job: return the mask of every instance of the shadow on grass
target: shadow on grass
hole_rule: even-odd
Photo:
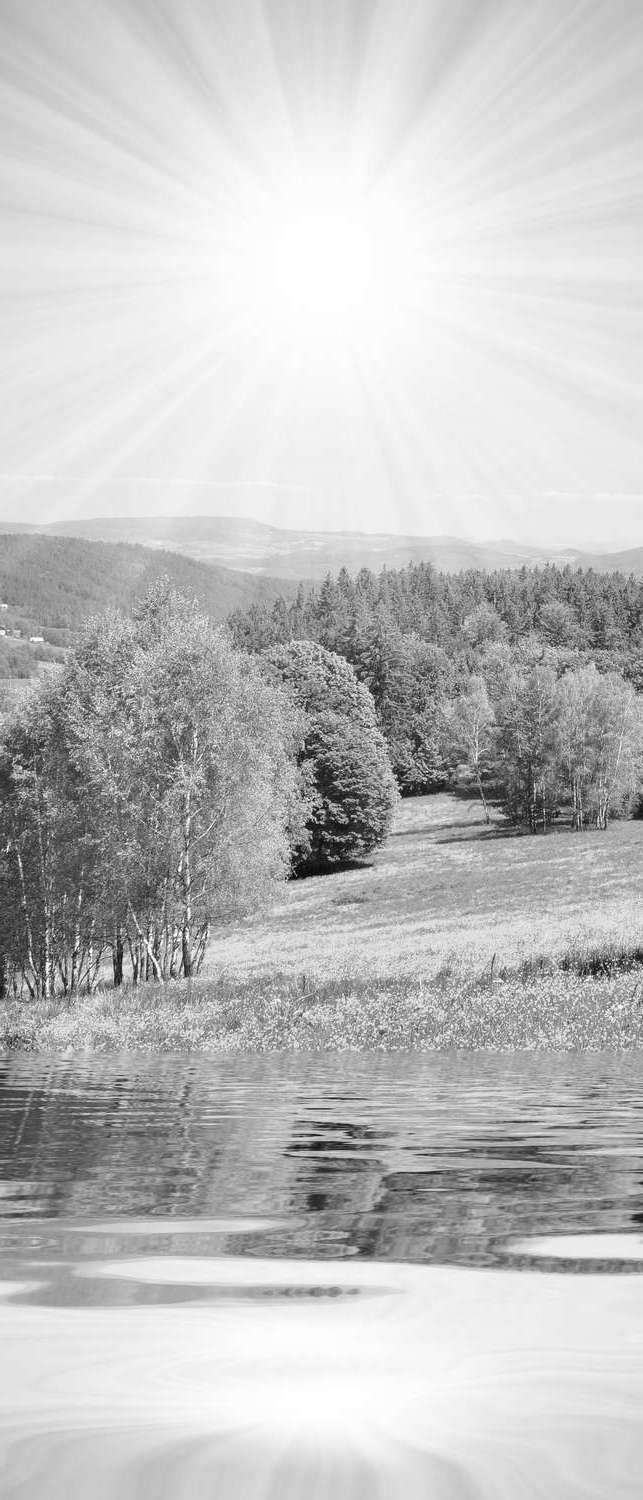
[[[374,861],[368,857],[361,860],[355,860],[347,861],[330,866],[326,865],[318,868],[308,868],[300,872],[291,874],[289,878],[290,883],[334,876],[345,873],[358,872],[374,868]]]
[[[433,823],[429,821],[409,829],[402,829],[394,830],[389,836],[389,840],[402,839],[417,837],[424,837],[442,832],[453,831],[457,829],[477,828],[484,829],[485,824],[478,819],[472,819],[467,821],[457,822],[453,820],[441,823]]]
[[[466,831],[460,834],[452,828],[449,836],[436,839],[436,844],[441,846],[462,843],[483,843],[522,837],[526,831],[511,824],[504,825],[476,825],[477,830],[475,834]]]
[[[523,839],[536,845],[546,841],[553,840],[562,835],[570,835],[573,831],[569,822],[562,822],[547,826],[546,832],[539,828],[533,832],[526,826],[513,824],[508,821],[504,823],[496,823],[489,825],[476,825],[478,830],[475,835],[465,832],[459,835],[458,828],[465,829],[471,825],[449,825],[452,836],[436,839],[436,844],[445,845],[461,842],[485,842],[510,839]],[[590,828],[575,835],[579,841],[579,848],[584,846],[586,834],[593,835],[597,830]]]
[[[525,960],[520,969],[520,976],[527,979],[550,973],[556,969],[583,977],[612,977],[618,974],[632,972],[643,966],[643,943],[623,944],[606,941],[599,945],[574,948],[554,959],[544,955]]]

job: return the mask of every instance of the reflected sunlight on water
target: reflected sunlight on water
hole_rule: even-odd
[[[86,1263],[83,1276],[212,1288],[213,1301],[193,1307],[43,1309],[13,1304],[2,1312],[3,1347],[12,1353],[0,1376],[3,1495],[62,1500],[73,1493],[109,1497],[305,1497],[412,1496],[465,1497],[597,1497],[639,1495],[643,1458],[643,1310],[637,1278],[526,1276],[519,1272],[328,1262],[169,1258]],[[288,1292],[322,1287],[371,1293],[333,1300],[289,1298]],[[243,1290],[282,1288],[283,1299],[244,1301]],[[239,1287],[240,1299],[217,1303],[218,1287]]]

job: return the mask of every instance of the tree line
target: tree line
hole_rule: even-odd
[[[283,879],[364,856],[387,835],[397,793],[372,698],[347,664],[312,642],[281,649],[260,662],[235,649],[228,634],[162,580],[129,618],[115,612],[93,621],[58,676],[35,687],[4,725],[0,741],[0,986],[37,999],[92,990],[110,972],[115,985],[193,977],[202,965],[212,924],[253,910],[270,899]]]
[[[605,827],[610,815],[632,809],[640,793],[640,691],[643,686],[643,588],[635,578],[553,567],[487,573],[473,569],[455,576],[437,574],[430,564],[374,574],[364,569],[354,579],[344,570],[317,588],[300,589],[294,602],[282,599],[233,614],[230,623],[237,644],[255,655],[301,637],[314,640],[344,657],[371,693],[402,795],[430,792],[466,779],[476,786],[486,812],[495,799],[513,822],[534,831],[546,829],[561,812],[569,816],[573,828]]]
[[[257,601],[231,614],[230,624],[237,641],[257,651],[296,635],[316,639],[350,659],[352,653],[371,650],[380,634],[418,637],[456,658],[483,637],[502,635],[512,642],[535,635],[543,644],[571,652],[590,653],[633,678],[640,674],[643,643],[643,583],[633,576],[554,566],[487,571],[473,568],[457,574],[442,574],[425,562],[398,569],[383,569],[379,575],[362,568],[354,578],[344,568],[318,586],[300,587],[294,600],[282,595],[271,601]]]

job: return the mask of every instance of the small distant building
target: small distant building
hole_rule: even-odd
[[[0,636],[5,636],[7,635],[7,631],[5,627],[0,627]]]
[[[7,603],[0,601],[0,610],[7,611],[9,607]]]
[[[44,643],[44,636],[40,634],[34,634],[29,637],[30,643]]]

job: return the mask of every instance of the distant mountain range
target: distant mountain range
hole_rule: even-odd
[[[561,566],[592,568],[601,572],[616,570],[643,577],[643,546],[614,552],[526,545],[507,540],[483,542],[468,541],[453,537],[424,537],[352,532],[340,533],[288,530],[250,520],[227,517],[184,516],[162,517],[106,517],[58,522],[48,525],[21,526],[7,522],[0,524],[0,531],[36,532],[49,536],[63,536],[114,544],[127,543],[180,554],[191,559],[238,573],[280,580],[318,580],[344,566],[353,574],[363,566],[378,572],[383,566],[399,568],[411,562],[428,561],[441,571],[455,572],[468,568],[496,569],[540,566],[549,561]]]

